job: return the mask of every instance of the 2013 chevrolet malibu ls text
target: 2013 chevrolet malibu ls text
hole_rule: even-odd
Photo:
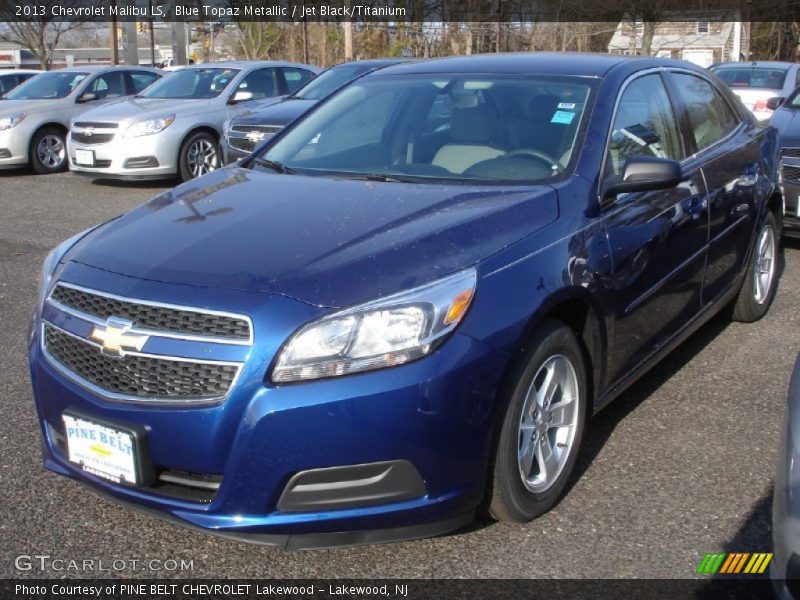
[[[377,542],[439,534],[463,526],[484,506],[496,519],[524,523],[555,505],[573,468],[587,419],[719,310],[728,307],[738,321],[755,321],[766,313],[775,292],[781,197],[776,181],[777,147],[774,129],[759,126],[715,76],[678,60],[538,54],[465,57],[394,66],[365,76],[321,103],[250,158],[169,191],[127,214],[65,241],[46,258],[29,347],[31,375],[43,433],[45,466],[130,505],[216,533],[293,548]]]

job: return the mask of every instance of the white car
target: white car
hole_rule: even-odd
[[[96,106],[115,101],[140,92],[161,76],[160,72],[152,68],[138,67],[84,66],[40,73],[4,95],[0,103],[0,168],[19,168],[30,164],[36,172],[42,174],[58,172],[66,168],[66,140],[70,120]]]
[[[779,104],[789,96],[800,83],[800,64],[795,63],[771,61],[755,61],[753,62],[740,62],[722,63],[714,65],[709,68],[714,74],[721,78],[740,99],[746,108],[751,111],[758,120],[767,121]]]
[[[29,79],[43,72],[43,71],[15,69],[11,70],[0,71],[0,97],[1,97]]]
[[[162,179],[177,176],[184,181],[203,175],[221,165],[218,146],[224,122],[246,110],[258,100],[292,93],[292,82],[315,75],[318,69],[309,65],[268,61],[240,61],[189,66],[170,74],[136,97],[91,111],[73,122],[68,148],[71,168],[75,172],[97,179]]]

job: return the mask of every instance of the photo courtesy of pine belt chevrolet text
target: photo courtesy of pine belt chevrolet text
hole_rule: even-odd
[[[466,526],[480,513],[511,523],[526,523],[552,508],[566,491],[590,418],[718,312],[743,323],[764,317],[776,293],[783,199],[777,173],[780,150],[775,129],[758,122],[716,74],[679,60],[619,56],[539,53],[483,55],[384,65],[349,81],[229,166],[196,163],[183,184],[123,215],[69,238],[46,256],[28,344],[31,378],[41,426],[45,467],[127,505],[208,532],[291,549],[363,544],[439,535]],[[197,75],[190,67],[156,83],[145,96],[96,109],[92,122],[145,110],[148,97],[174,97],[179,74]],[[146,117],[181,122],[178,103],[152,101]],[[74,167],[125,176],[128,167],[101,166],[99,149],[85,164],[70,154]],[[186,171],[175,143],[151,173]],[[199,73],[233,93],[243,71]]]

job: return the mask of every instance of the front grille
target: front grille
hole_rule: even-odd
[[[107,356],[95,345],[61,331],[48,324],[44,324],[44,347],[53,360],[83,380],[107,392],[136,398],[173,400],[212,399],[225,396],[236,378],[238,367],[234,365],[158,358],[147,356],[129,355],[119,358]]]
[[[787,165],[782,165],[782,172],[783,180],[795,181],[800,182],[800,167],[791,166]]]
[[[228,142],[231,147],[247,152],[252,152],[259,143],[271,137],[283,128],[279,126],[236,125],[231,128],[228,138]],[[248,133],[263,133],[264,137],[260,140],[256,140],[246,137]]]
[[[251,335],[249,320],[231,316],[185,310],[162,306],[157,306],[118,299],[59,284],[53,290],[51,298],[61,304],[78,311],[104,320],[112,316],[132,321],[137,328],[160,331],[234,340],[249,340]]]
[[[114,133],[94,133],[91,135],[87,135],[86,133],[73,131],[71,135],[72,140],[87,145],[109,143],[114,137]]]
[[[75,122],[72,126],[80,128],[85,128],[89,127],[101,129],[115,129],[119,127],[118,123],[111,122],[107,123],[99,122]]]
[[[800,158],[800,148],[783,148],[782,151],[782,155],[786,157],[789,157]]]
[[[232,132],[246,133],[257,132],[265,133],[267,136],[272,135],[278,132],[282,126],[241,125],[236,125],[231,128]]]

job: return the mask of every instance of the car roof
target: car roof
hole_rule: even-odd
[[[156,73],[161,73],[162,71],[151,67],[135,65],[86,65],[82,66],[67,67],[62,69],[55,69],[49,72],[75,72],[95,74],[118,69],[132,69],[150,71]]]
[[[319,69],[313,65],[284,61],[251,61],[243,60],[237,61],[233,60],[231,61],[210,62],[183,66],[184,69],[222,68],[237,68],[242,69],[256,67],[287,66],[303,68],[318,71]]]
[[[17,74],[38,74],[44,71],[33,69],[0,69],[0,76],[4,75]]]
[[[413,73],[419,74],[430,73],[490,73],[556,75],[600,77],[616,66],[624,64],[641,68],[664,66],[686,67],[689,63],[670,59],[647,57],[635,57],[595,53],[551,52],[535,53],[507,53],[464,56],[435,59],[417,62],[413,61],[381,69],[370,76],[384,76],[392,74]]]
[[[750,61],[748,62],[741,61],[737,62],[726,62],[714,64],[711,68],[718,69],[716,68],[739,67],[749,68],[756,67],[781,68],[788,69],[797,64],[795,63],[780,61]]]

